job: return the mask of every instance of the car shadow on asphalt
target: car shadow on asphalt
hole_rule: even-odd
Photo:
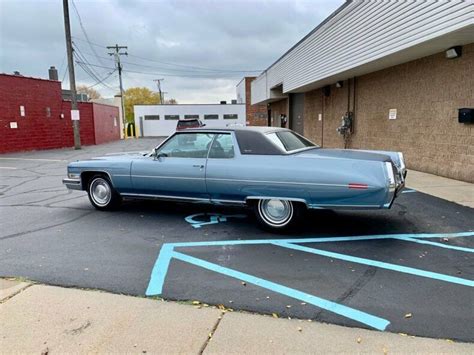
[[[253,212],[250,208],[169,202],[149,200],[142,201],[132,200],[126,200],[121,208],[122,212],[128,214],[151,215],[166,219],[176,219],[182,221],[177,223],[176,227],[192,233],[194,229],[191,225],[185,221],[186,217],[194,214],[211,215],[215,214],[228,215],[238,214],[247,216],[247,218],[237,219],[229,218],[226,222],[202,226],[209,232],[220,232],[237,237],[243,236],[247,239],[275,238],[275,235],[286,236],[311,237],[320,236],[341,236],[404,233],[415,233],[412,223],[406,220],[406,215],[398,205],[389,210],[353,211],[311,210],[306,212],[295,227],[276,233],[271,233],[260,229]]]

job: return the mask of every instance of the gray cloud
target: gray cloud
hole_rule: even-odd
[[[222,99],[229,100],[235,97],[235,86],[244,74],[230,71],[265,69],[341,4],[344,0],[289,0],[285,1],[243,0],[199,0],[137,1],[120,0],[100,1],[74,0],[93,48],[86,42],[71,1],[70,8],[72,31],[77,46],[97,73],[101,78],[107,75],[114,64],[105,47],[112,44],[127,45],[130,56],[122,58],[124,62],[124,87],[145,86],[155,90],[153,79],[164,77],[163,87],[170,97],[174,97],[181,103],[213,103]],[[66,71],[64,29],[62,10],[62,1],[26,0],[0,0],[0,72],[12,73],[15,69],[28,76],[46,77],[48,66],[53,65],[60,69],[60,79]],[[105,82],[114,89],[108,89],[100,84],[95,87],[105,96],[113,95],[118,84],[117,75],[113,75]],[[93,85],[96,81],[88,76],[80,67],[76,65],[77,80],[79,84]],[[196,67],[213,68],[207,72]]]

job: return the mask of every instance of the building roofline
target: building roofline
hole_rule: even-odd
[[[282,55],[266,69],[262,72],[259,76],[269,70],[288,54],[291,52],[310,36],[316,32],[323,26],[333,18],[337,15],[350,4],[354,1],[352,0],[347,0],[320,23],[306,35],[295,44]]]
[[[18,75],[6,73],[0,73],[1,76],[5,76],[17,78],[24,79],[28,79],[44,81],[52,82],[57,83],[61,83],[61,81],[57,80],[53,80],[49,79],[41,78],[27,76],[21,75],[23,74]]]
[[[258,77],[256,76],[244,76],[238,83],[236,86],[237,87],[246,79],[255,79]]]
[[[174,107],[179,106],[224,106],[222,107],[229,106],[245,106],[245,104],[243,103],[237,103],[235,104],[230,103],[226,104],[138,104],[133,106],[170,106]]]

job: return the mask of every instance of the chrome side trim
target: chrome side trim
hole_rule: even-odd
[[[142,175],[130,175],[131,177],[140,178],[160,179],[171,179],[190,180],[205,180],[205,178],[186,177],[170,176],[160,176]]]
[[[322,186],[339,187],[348,188],[348,184],[336,184],[314,183],[299,182],[281,181],[276,181],[254,180],[248,180],[234,179],[212,178],[206,178],[206,180],[219,181],[243,182],[253,183],[274,184],[281,184],[286,185],[290,184],[295,185],[303,185]],[[373,186],[368,186],[369,189],[375,187]]]
[[[210,199],[211,203],[219,204],[234,205],[240,205],[238,206],[246,205],[246,202],[244,201],[234,200],[216,199]]]
[[[123,197],[128,197],[147,198],[163,200],[176,201],[190,201],[194,202],[211,203],[211,199],[201,198],[185,197],[175,196],[163,195],[153,194],[149,194],[127,193],[121,193],[122,198]]]
[[[311,209],[379,209],[383,207],[379,205],[370,204],[366,205],[350,205],[330,204],[310,204],[309,207]]]
[[[305,199],[289,197],[273,196],[247,196],[245,200],[266,200],[270,199],[285,200],[296,202],[300,202],[305,204],[308,208],[308,204],[306,200]]]

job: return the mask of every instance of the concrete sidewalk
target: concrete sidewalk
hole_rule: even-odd
[[[251,354],[315,353],[362,353],[391,354],[395,353],[458,354],[474,353],[474,345],[443,340],[438,340],[331,325],[300,320],[277,319],[267,316],[236,312],[203,305],[189,305],[99,292],[31,284],[24,282],[0,279],[0,353],[31,353],[42,354],[65,353],[106,353],[219,354],[228,353]]]
[[[474,184],[466,182],[451,179],[417,171],[409,170],[407,177],[406,186],[415,190],[469,207],[474,208]]]

